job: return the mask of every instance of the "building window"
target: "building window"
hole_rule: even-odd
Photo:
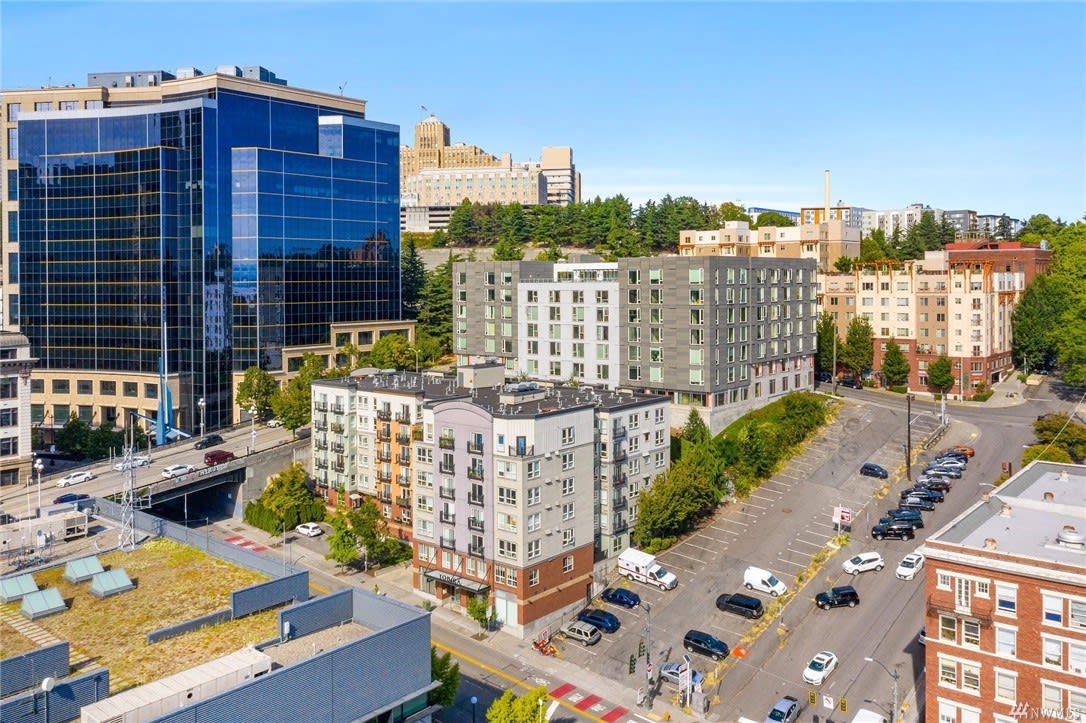
[[[102,396],[116,396],[116,383],[113,381],[100,381],[99,386],[99,391]]]
[[[1013,615],[1016,611],[1016,588],[997,584],[996,586],[997,608],[999,612]]]
[[[561,429],[561,444],[564,446],[572,444],[575,442],[575,427],[566,427]]]
[[[531,506],[540,504],[541,496],[541,488],[537,486],[538,487],[532,487],[527,489],[527,505]]]
[[[517,556],[517,545],[515,542],[504,540],[498,540],[498,556],[502,558],[511,559],[515,560]],[[500,568],[495,567],[495,575]]]
[[[978,666],[963,663],[961,667],[962,669],[962,688],[968,690],[979,691],[980,681],[980,671]]]
[[[1016,630],[1012,628],[1008,628],[996,627],[996,651],[999,655],[1014,658],[1016,655]]]
[[[562,543],[562,547],[568,547],[574,545],[575,541],[574,528],[567,528],[563,530]]]
[[[1042,638],[1043,642],[1043,660],[1044,664],[1062,668],[1063,646],[1062,640],[1049,638]]]
[[[527,462],[527,479],[531,480],[540,478],[541,473],[541,464],[539,460]]]
[[[573,556],[567,556],[563,558],[563,572],[566,573],[572,572],[574,568],[574,560]]]
[[[561,492],[562,496],[566,496],[574,494],[575,488],[575,482],[574,478],[566,478],[561,481]]]
[[[133,397],[133,398],[138,396],[138,384],[134,382],[123,382],[123,395],[126,397]]]
[[[1045,709],[1052,711],[1061,710],[1063,706],[1062,695],[1062,689],[1054,685],[1042,683],[1042,704]]]
[[[1016,699],[1016,675],[1010,672],[997,670],[995,673],[995,698],[1013,703]]]
[[[541,513],[532,513],[527,516],[527,532],[533,532],[538,531],[541,527]],[[529,557],[530,555],[530,547],[529,549]]]
[[[962,644],[968,646],[975,647],[979,647],[980,633],[979,621],[969,620],[963,620],[962,625]]]
[[[1086,600],[1069,600],[1069,617],[1068,624],[1073,627],[1086,628]]]
[[[529,577],[528,579],[530,587],[538,586],[540,577],[538,569],[534,569],[529,572]]]
[[[940,672],[939,677],[940,683],[953,687],[957,687],[957,664],[953,662],[940,660],[939,666]]]
[[[1063,614],[1063,602],[1062,598],[1047,594],[1043,596],[1043,621],[1049,623],[1062,624]]]
[[[516,505],[517,501],[516,489],[502,487],[498,487],[498,499],[499,503],[511,505]]]
[[[541,554],[541,539],[529,540],[527,544],[526,558],[530,560],[538,558]]]
[[[574,469],[574,453],[563,453],[561,457],[561,467],[562,471],[568,471]]]
[[[573,502],[569,502],[567,503],[563,503],[562,508],[562,521],[567,521],[573,519],[575,515]]]
[[[977,597],[984,598],[989,598],[990,584],[988,581],[977,581],[975,584],[976,588],[975,592]]]
[[[69,380],[65,379],[53,379],[51,386],[53,394],[67,394],[70,390]]]
[[[957,642],[957,630],[956,619],[952,616],[940,615],[939,639],[953,642]]]

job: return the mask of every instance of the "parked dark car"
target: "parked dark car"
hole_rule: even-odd
[[[833,376],[831,372],[820,371],[816,373],[816,381],[822,383],[828,383],[833,381]]]
[[[696,630],[689,630],[684,637],[684,649],[688,652],[697,653],[711,657],[715,661],[728,657],[730,651],[727,645],[710,634]]]
[[[859,604],[860,600],[857,592],[852,586],[840,586],[831,588],[830,590],[818,593],[815,598],[816,604],[821,608],[825,610],[835,607],[854,607]]]
[[[891,520],[905,521],[912,525],[914,529],[923,528],[924,524],[921,512],[915,509],[907,509],[899,507],[894,509],[888,510],[886,514]]]
[[[204,458],[205,464],[209,466],[226,463],[236,458],[233,452],[223,450],[213,450],[205,453]]]
[[[944,477],[936,475],[921,475],[918,479],[918,485],[930,490],[937,490],[944,493],[944,495],[950,491],[952,486],[949,480]]]
[[[632,609],[638,607],[641,601],[639,595],[625,588],[608,588],[603,591],[601,598],[606,602]]]
[[[942,503],[944,500],[944,494],[940,491],[922,486],[918,486],[910,489],[903,490],[900,495],[901,499],[903,500],[909,497],[915,497],[923,499],[927,499],[935,503]]]
[[[719,595],[715,604],[719,610],[740,615],[750,619],[760,619],[764,613],[764,608],[760,599],[741,593]]]
[[[91,495],[85,494],[67,493],[59,496],[54,499],[54,504],[64,504],[89,499]]]
[[[615,633],[620,627],[620,622],[614,614],[600,609],[589,608],[581,611],[578,615],[578,620],[595,626],[604,632],[609,633]]]
[[[846,376],[840,380],[840,386],[856,389],[864,389],[862,379],[854,377]]]
[[[885,525],[880,524],[873,527],[871,531],[872,537],[877,540],[889,539],[910,540],[914,539],[914,533],[912,525],[903,521],[895,521]]]
[[[885,479],[889,478],[887,470],[880,465],[869,462],[862,464],[860,471],[861,475]]]
[[[902,499],[898,506],[903,509],[918,509],[924,511],[934,511],[935,507],[935,503],[931,500],[913,496]]]
[[[218,445],[223,444],[224,440],[219,434],[210,434],[197,441],[194,445],[194,449],[199,450]]]
[[[947,458],[954,458],[964,462],[968,463],[970,455],[967,452],[955,449],[944,449],[936,453],[936,459]]]

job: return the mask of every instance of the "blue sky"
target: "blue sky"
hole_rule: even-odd
[[[367,100],[370,119],[399,124],[403,141],[410,144],[424,105],[451,127],[453,140],[477,144],[495,155],[511,151],[515,160],[537,159],[544,145],[572,145],[586,196],[624,194],[636,204],[667,194],[792,209],[822,203],[822,169],[833,170],[833,201],[872,208],[893,208],[913,202],[1023,217],[1040,212],[1069,219],[1086,213],[1086,6],[1082,3],[689,3],[471,3],[261,2],[25,3],[5,1],[0,5],[2,88],[86,82],[87,71],[197,67],[210,72],[217,64],[264,65],[297,86],[361,97]]]

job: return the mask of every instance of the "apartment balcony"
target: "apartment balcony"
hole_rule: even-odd
[[[469,441],[467,445],[467,451],[472,454],[483,454],[484,446],[482,442],[477,442]]]
[[[627,460],[627,454],[625,450],[620,450],[618,451],[611,451],[608,458],[605,462],[611,464],[619,464]]]
[[[620,534],[626,532],[628,529],[628,523],[624,520],[618,520],[612,525],[611,534]]]
[[[314,443],[315,448],[319,450],[327,450],[329,446],[327,440],[317,439]]]
[[[469,545],[468,550],[469,555],[476,557],[483,558],[485,557],[484,548],[480,545]]]
[[[383,470],[378,470],[376,473],[376,479],[381,482],[391,483],[392,479],[392,475],[391,472]]]
[[[404,497],[403,496],[395,498],[395,503],[401,507],[410,508],[412,504],[410,497]]]
[[[411,430],[411,439],[414,441],[421,441],[423,438],[423,430],[421,426],[413,426]]]
[[[400,517],[400,521],[405,524],[410,524],[412,520],[410,509],[404,508],[401,513]]]
[[[482,468],[478,467],[469,467],[467,471],[467,477],[473,480],[482,481],[484,478],[484,473]]]
[[[469,493],[468,498],[467,497],[469,505],[484,506],[484,497],[481,493],[477,495]]]
[[[453,437],[445,436],[439,436],[439,446],[441,449],[452,450],[455,448],[455,440]]]
[[[611,505],[611,509],[616,512],[624,510],[628,508],[628,498],[623,497],[616,500],[612,500]]]
[[[453,500],[455,499],[455,488],[450,487],[440,486],[439,489],[439,496],[444,499]]]
[[[332,462],[331,467],[334,471],[341,472],[345,471],[345,462]]]
[[[480,518],[472,517],[468,517],[468,525],[469,529],[482,532],[484,529],[484,520]]]
[[[455,513],[453,512],[443,510],[439,512],[439,518],[442,523],[451,524],[455,524]]]
[[[402,453],[396,457],[396,462],[401,466],[410,466],[412,462],[412,458],[410,454],[404,454]]]
[[[398,474],[395,479],[396,483],[402,487],[411,487],[411,478],[410,474]]]
[[[376,496],[379,501],[386,503],[391,503],[393,498],[390,491],[379,491]]]
[[[345,453],[345,445],[341,442],[331,443],[331,450],[336,453]]]
[[[507,456],[516,457],[528,457],[535,456],[534,449],[534,445],[530,445],[519,449],[514,446],[509,446],[507,452]]]
[[[378,428],[377,433],[377,437],[378,441],[385,442],[391,442],[391,434],[390,430]]]
[[[446,537],[442,536],[440,539],[440,546],[445,549],[456,550],[455,538],[451,537]]]
[[[391,421],[392,417],[391,411],[387,409],[379,409],[375,411],[377,420],[386,421]]]
[[[622,474],[620,475],[616,475],[612,480],[612,485],[617,488],[618,487],[627,484],[628,480],[627,475]]]
[[[344,425],[340,423],[330,423],[330,431],[334,433],[341,434],[344,432]]]
[[[611,441],[616,442],[621,441],[627,437],[627,431],[625,427],[613,426],[610,435]]]
[[[313,428],[319,431],[325,431],[329,428],[327,422],[323,421],[313,421]]]
[[[315,459],[314,464],[315,468],[325,470],[329,469],[329,463],[325,460],[319,459]]]
[[[394,417],[396,422],[403,424],[411,424],[411,417],[409,413],[400,412],[396,413]]]
[[[402,431],[397,434],[395,438],[397,443],[401,445],[409,445],[411,441],[411,436],[409,432],[404,432]]]
[[[328,412],[328,406],[327,402],[316,401],[314,404],[314,410],[320,412]]]
[[[378,450],[376,453],[376,458],[379,462],[383,462],[388,463],[392,461],[392,453],[387,450]]]
[[[333,404],[330,408],[333,413],[338,414],[344,414],[345,410],[343,404]]]
[[[439,471],[443,474],[455,474],[455,465],[451,463],[441,462],[439,465]]]

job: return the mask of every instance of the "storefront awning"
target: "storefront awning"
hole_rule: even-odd
[[[445,584],[465,589],[473,593],[478,593],[483,592],[489,589],[488,585],[473,580],[467,579],[455,574],[436,570],[430,570],[425,573],[426,578]]]

